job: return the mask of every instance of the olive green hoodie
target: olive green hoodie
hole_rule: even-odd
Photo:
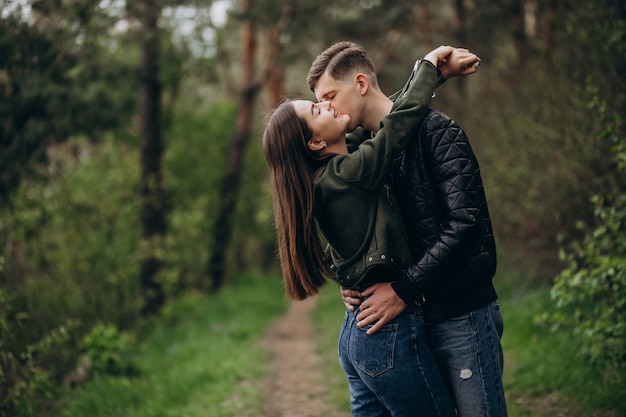
[[[345,155],[335,155],[317,172],[315,180],[315,215],[319,228],[329,244],[328,250],[330,266],[336,273],[335,279],[344,287],[353,288],[361,284],[383,281],[393,281],[397,272],[411,260],[404,224],[388,181],[393,159],[400,150],[407,146],[429,109],[430,100],[438,83],[438,70],[428,61],[418,60],[406,85],[394,103],[391,111],[381,122],[381,127],[374,138],[364,141],[355,152]]]

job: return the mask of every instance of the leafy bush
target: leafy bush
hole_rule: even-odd
[[[598,197],[594,199],[596,206],[596,213],[601,223],[584,237],[582,242],[574,244],[569,254],[562,250],[561,258],[568,262],[568,266],[556,277],[551,293],[561,311],[554,316],[556,323],[574,326],[576,334],[580,336],[586,353],[596,360],[608,360],[611,364],[621,366],[626,365],[626,246],[623,235],[626,228],[626,196],[620,196],[614,206],[604,206],[604,200]]]
[[[45,365],[51,358],[55,357],[59,348],[65,345],[78,325],[76,321],[69,320],[46,334],[35,343],[22,347],[15,343],[16,335],[19,330],[21,319],[26,313],[16,314],[13,310],[9,294],[1,287],[0,290],[0,416],[29,415],[35,401],[49,397],[55,388],[53,375]]]
[[[88,363],[89,368],[93,373],[104,374],[121,374],[125,367],[122,357],[122,353],[128,344],[128,338],[120,334],[116,326],[99,323],[86,335],[84,336],[80,347],[85,351],[85,358],[84,362]]]
[[[4,297],[0,300],[0,359],[2,370],[0,381],[0,408],[5,407],[9,415],[24,415],[50,397],[74,366],[81,352],[78,345],[82,334],[100,321],[114,323],[121,328],[132,326],[137,315],[136,248],[140,233],[136,224],[137,202],[136,197],[136,153],[109,143],[100,146],[84,147],[82,153],[72,154],[74,143],[48,150],[53,163],[49,180],[41,183],[27,182],[14,194],[13,207],[2,207],[0,214],[0,288]],[[15,414],[18,405],[26,410]]]
[[[550,317],[556,326],[571,326],[581,342],[585,353],[594,360],[616,370],[626,365],[626,242],[623,237],[626,226],[626,195],[618,189],[612,198],[596,196],[592,199],[595,208],[596,226],[590,228],[580,225],[586,232],[582,240],[574,243],[569,251],[561,250],[561,259],[567,262],[567,266],[556,278],[551,294],[559,310]],[[614,156],[618,170],[618,176],[626,172],[624,162],[626,138],[614,134],[610,135],[614,140]]]

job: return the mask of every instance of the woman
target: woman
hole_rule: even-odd
[[[385,185],[393,156],[404,147],[428,110],[429,102],[438,80],[437,68],[452,51],[452,47],[440,47],[431,52],[417,65],[400,98],[395,101],[391,113],[380,122],[382,127],[373,139],[366,141],[353,153],[348,153],[345,135],[350,121],[349,116],[338,113],[327,103],[313,103],[305,100],[289,101],[280,105],[269,118],[263,139],[263,147],[269,165],[280,258],[287,295],[291,298],[300,300],[317,293],[325,282],[325,275],[337,280],[344,286],[366,286],[384,280],[389,280],[410,257],[401,219],[396,215],[392,194]],[[412,305],[381,331],[371,336],[364,334],[355,338],[354,346],[339,345],[340,352],[353,351],[352,360],[341,360],[350,384],[353,416],[455,416],[453,405],[425,340],[420,306]],[[330,245],[330,261],[324,252],[321,231]],[[354,329],[344,323],[343,331]]]

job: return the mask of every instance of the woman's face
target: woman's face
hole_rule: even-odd
[[[314,138],[325,141],[330,145],[345,140],[345,137],[350,119],[349,115],[339,113],[332,108],[329,102],[324,102],[314,103],[308,100],[294,100],[293,105],[296,113],[298,117],[305,121],[312,133]]]

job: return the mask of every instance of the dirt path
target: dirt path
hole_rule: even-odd
[[[267,368],[268,372],[262,387],[265,398],[265,407],[261,415],[255,414],[255,417],[314,417],[349,416],[349,411],[339,411],[325,401],[328,395],[323,376],[324,363],[316,351],[314,327],[309,316],[317,301],[316,296],[304,301],[292,303],[286,313],[271,326],[261,342],[262,346],[271,352],[271,358]],[[539,397],[517,395],[508,397],[509,408],[518,408],[512,415],[530,415],[538,417],[558,417],[562,416],[581,417],[617,417],[619,413],[611,411],[597,412],[587,415],[569,402],[554,393]]]
[[[268,373],[263,388],[267,398],[263,417],[324,417],[333,414],[324,400],[326,394],[323,382],[322,367],[322,360],[315,350],[313,326],[309,317],[309,313],[316,303],[316,297],[312,297],[304,301],[292,303],[287,311],[269,330],[262,343],[267,348],[273,353],[268,368]]]

